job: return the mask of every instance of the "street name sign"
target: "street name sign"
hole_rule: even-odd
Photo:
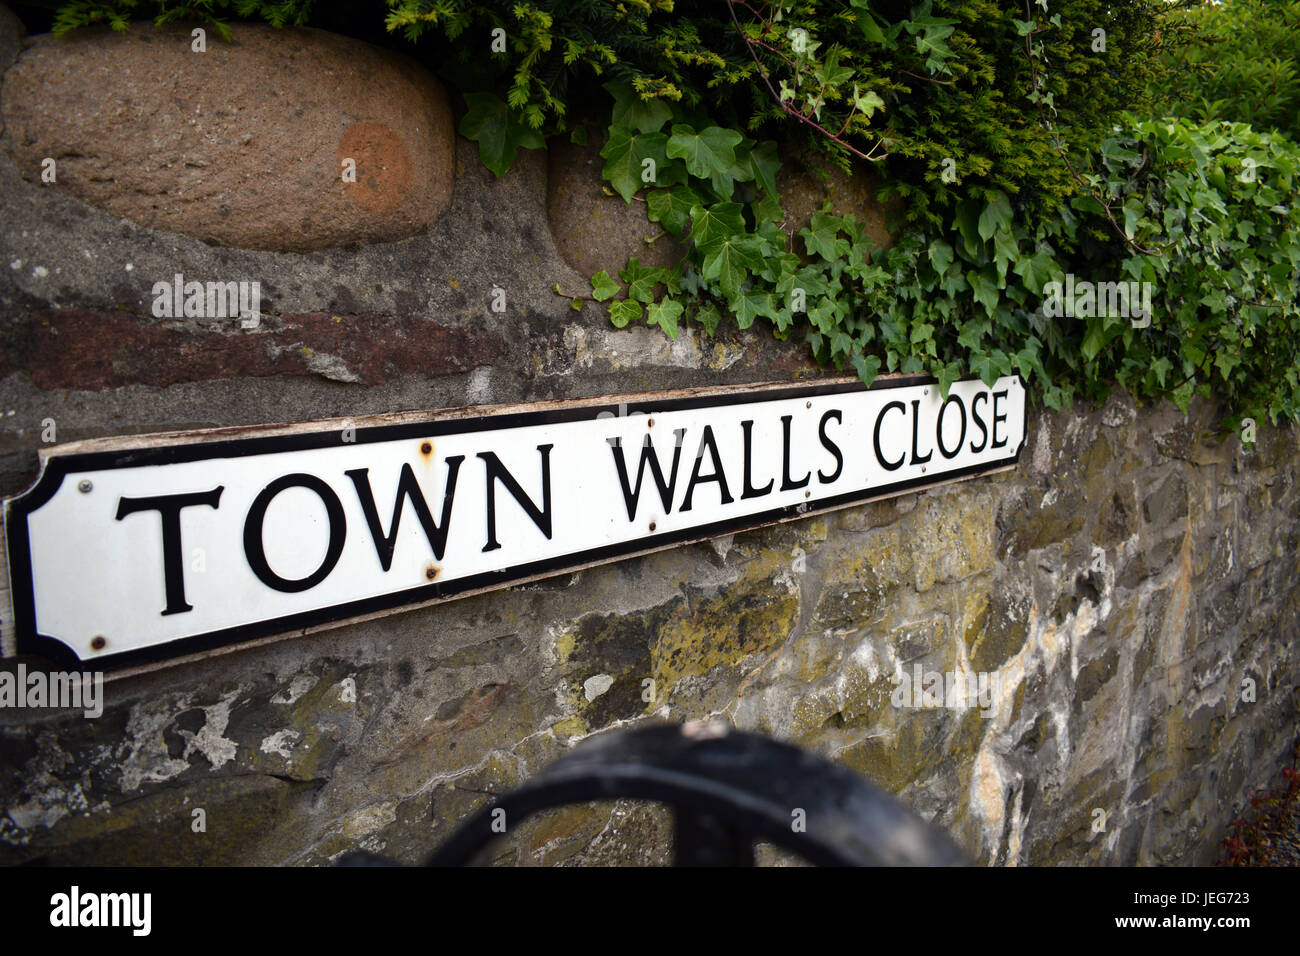
[[[667,392],[82,441],[42,450],[39,476],[30,489],[3,502],[4,540],[11,614],[0,622],[3,651],[107,670],[133,668],[381,615],[1012,467],[1027,437],[1025,392],[1019,378],[953,383],[946,401],[927,377],[881,377],[869,388],[847,379]]]

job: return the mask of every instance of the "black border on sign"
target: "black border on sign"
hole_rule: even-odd
[[[35,631],[35,604],[27,516],[52,499],[68,473],[198,461],[313,449],[338,445],[337,428],[300,434],[224,439],[167,446],[49,456],[39,480],[27,492],[6,502],[6,534],[17,653],[41,656],[63,666],[83,669],[87,663],[106,671],[152,663],[248,641],[451,597],[467,591],[506,586],[521,579],[556,574],[574,567],[772,524],[787,518],[812,515],[942,481],[955,480],[1017,463],[1028,438],[1027,407],[1024,433],[1014,455],[1007,458],[720,521],[474,575],[443,584],[436,583],[192,636],[137,650],[102,654],[82,661],[66,643]],[[930,376],[905,376],[880,380],[865,388],[860,382],[795,385],[784,388],[765,388],[758,394],[744,392],[598,404],[464,418],[441,419],[355,428],[355,445],[593,419],[604,411],[645,414],[936,384]]]

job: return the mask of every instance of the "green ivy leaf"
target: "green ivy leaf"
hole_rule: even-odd
[[[1080,348],[1081,353],[1086,361],[1092,361],[1105,345],[1108,338],[1106,331],[1104,319],[1098,318],[1086,318],[1087,330]]]
[[[758,316],[775,319],[776,313],[775,298],[772,293],[751,290],[739,296],[735,302],[737,324],[742,330],[750,327]]]
[[[708,303],[699,308],[694,317],[709,335],[713,335],[716,331],[721,319],[721,315],[715,305]]]
[[[742,206],[737,203],[725,202],[706,206],[702,205],[692,208],[690,215],[692,223],[691,239],[699,250],[706,253],[712,250],[732,236],[745,233],[745,224],[742,212]]]
[[[609,131],[609,138],[599,154],[607,160],[601,174],[629,204],[636,192],[648,185],[642,178],[645,159],[654,160],[656,175],[655,184],[664,184],[666,168],[669,164],[665,149],[668,140],[664,133],[634,134],[625,128],[615,127]]]
[[[768,198],[779,201],[776,183],[776,175],[780,168],[781,164],[778,154],[777,145],[774,141],[764,141],[751,150],[750,156],[755,179]]]
[[[667,232],[680,239],[684,237],[686,227],[690,220],[690,210],[701,203],[701,197],[687,186],[678,185],[669,190],[662,189],[650,191],[647,195],[647,215],[650,221],[661,223]]]
[[[879,372],[881,365],[881,359],[875,355],[864,355],[859,353],[853,355],[851,362],[855,370],[866,386],[870,386]]]
[[[964,250],[971,260],[978,261],[982,247],[981,235],[978,224],[982,217],[978,204],[972,201],[964,201],[958,206],[956,224],[962,237]]]
[[[666,282],[668,270],[662,268],[642,266],[637,258],[630,258],[627,267],[620,271],[620,276],[628,285],[628,297],[644,303],[651,303],[654,299],[653,290],[656,285]]]
[[[1040,379],[1047,379],[1039,355],[1039,351],[1042,343],[1032,334],[1023,348],[1013,356],[1016,367],[1026,379],[1030,378],[1026,373],[1031,372]]]
[[[975,271],[969,271],[966,276],[972,290],[973,295],[977,302],[983,305],[988,315],[992,316],[996,310],[999,299],[998,287],[982,274]]]
[[[817,212],[812,215],[809,226],[799,231],[799,235],[803,238],[808,252],[828,260],[836,260],[846,254],[849,248],[848,240],[838,238],[837,234],[843,223],[842,219],[822,212]]]
[[[962,365],[958,362],[948,362],[933,372],[937,380],[941,398],[945,400],[948,398],[949,390],[952,384],[960,379],[962,372]]]
[[[672,117],[672,111],[669,105],[660,99],[644,100],[629,83],[622,81],[611,81],[603,86],[614,98],[611,126],[643,133],[658,132]]]
[[[807,316],[811,325],[823,334],[828,334],[834,329],[836,314],[834,304],[831,300],[823,296],[807,308]]]
[[[480,161],[498,177],[504,176],[514,162],[519,148],[536,149],[545,148],[545,139],[539,131],[516,121],[507,104],[491,93],[464,93],[468,110],[458,126],[459,133],[467,139],[478,142]]]
[[[979,217],[978,230],[981,239],[988,241],[997,231],[1004,230],[1010,231],[1012,219],[1012,211],[1009,199],[1003,193],[999,193],[987,205]]]
[[[633,321],[640,319],[642,314],[642,306],[639,302],[628,299],[611,301],[608,305],[608,309],[611,323],[619,328],[623,328]]]
[[[1013,271],[1021,277],[1024,287],[1035,295],[1040,295],[1046,283],[1063,272],[1055,260],[1047,250],[1039,248],[1033,256],[1017,258],[1012,267]]]
[[[705,256],[702,273],[704,279],[717,281],[722,292],[728,299],[732,299],[738,294],[741,285],[747,278],[747,270],[760,271],[764,266],[764,261],[759,251],[762,242],[756,236],[729,236],[729,237],[713,247]]]
[[[772,193],[767,193],[757,202],[751,205],[751,210],[757,223],[776,223],[782,221],[785,214],[777,197]]]
[[[736,162],[736,148],[744,138],[741,133],[715,126],[709,127],[698,133],[690,125],[676,124],[672,128],[672,134],[667,143],[667,155],[671,158],[683,159],[689,172],[700,179],[710,179],[716,174],[726,174]]]
[[[970,368],[987,386],[992,387],[1002,375],[1010,374],[1010,358],[1000,350],[995,350],[991,353],[973,355],[970,360]]]
[[[657,325],[665,331],[671,339],[675,339],[678,331],[678,320],[685,308],[674,299],[665,299],[661,302],[647,305],[646,316],[647,322],[652,325]]]
[[[592,277],[591,281],[593,292],[593,297],[598,301],[605,301],[620,292],[620,285],[611,278],[606,271],[602,270]]]
[[[870,13],[868,0],[850,0],[851,6],[857,11],[856,20],[858,27],[864,38],[869,42],[886,45],[886,38],[880,27]]]
[[[953,247],[939,238],[930,243],[928,250],[930,261],[937,273],[941,276],[946,272],[954,257]]]
[[[1137,224],[1144,212],[1142,202],[1135,197],[1130,197],[1124,204],[1123,208],[1125,233],[1130,239],[1134,237]]]
[[[982,346],[983,337],[991,330],[991,324],[987,318],[970,319],[963,324],[957,340],[959,345],[968,350],[973,351],[979,350]]]

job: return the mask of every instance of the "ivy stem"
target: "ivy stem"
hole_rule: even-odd
[[[923,81],[941,85],[955,85],[957,80],[940,80],[930,77],[926,77],[912,72],[901,67],[896,67],[896,72],[900,72],[912,77]]]
[[[729,12],[737,31],[749,50],[764,84],[773,98],[785,113],[816,129],[826,137],[860,158],[871,162],[885,158],[888,154],[883,154],[879,157],[863,152],[828,130],[808,116],[788,105],[779,95],[773,86],[754,49],[754,44],[745,33],[736,14],[733,0],[726,0]],[[870,152],[875,154],[875,145]]]

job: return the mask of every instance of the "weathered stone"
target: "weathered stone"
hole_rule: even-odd
[[[154,866],[164,861],[177,865],[228,865],[251,862],[248,849],[261,843],[270,855],[284,847],[268,845],[267,835],[286,814],[303,811],[293,800],[297,794],[308,792],[310,788],[262,774],[194,780],[184,787],[159,790],[109,809],[106,805],[84,807],[83,812],[72,814],[56,829],[34,829],[20,846],[0,839],[0,863],[11,865],[38,859],[50,865],[119,865]]]
[[[1053,607],[1053,617],[1058,621],[1064,621],[1069,615],[1077,613],[1084,602],[1090,602],[1095,607],[1101,604],[1103,595],[1108,586],[1104,575],[1090,568],[1075,574],[1073,581],[1073,588],[1061,590]]]
[[[541,865],[554,865],[564,862],[583,850],[610,822],[610,817],[614,807],[612,801],[591,801],[556,808],[536,814],[524,822],[514,840],[534,863]]]
[[[847,531],[858,531],[881,527],[891,524],[915,508],[919,497],[915,494],[904,494],[859,506],[845,509],[837,513],[836,520],[839,527]]]
[[[1134,487],[1128,483],[1116,488],[1107,496],[1102,499],[1093,536],[1094,543],[1103,548],[1111,548],[1125,541],[1137,531],[1137,507]]]
[[[1143,515],[1147,522],[1159,529],[1164,529],[1178,519],[1186,517],[1188,513],[1188,493],[1186,481],[1180,471],[1172,471],[1159,486],[1143,500]]]
[[[946,619],[938,618],[909,624],[894,629],[890,638],[897,660],[901,662],[921,662],[928,668],[948,666],[951,662],[951,648],[947,633],[948,627]]]
[[[798,615],[798,597],[773,578],[783,555],[769,556],[751,561],[744,569],[742,577],[713,595],[697,595],[666,622],[653,651],[654,678],[661,694],[686,677],[702,675],[719,666],[735,666],[751,655],[767,650],[784,642],[790,634]]]
[[[901,712],[895,732],[889,735],[872,735],[862,738],[839,754],[838,760],[873,783],[894,794],[900,793],[911,783],[934,769],[944,759],[946,730],[954,722],[951,712],[940,709],[911,709]]]
[[[1178,460],[1191,460],[1193,448],[1196,444],[1198,436],[1196,426],[1189,421],[1179,421],[1170,429],[1155,436],[1155,444],[1160,453],[1167,458]]]
[[[1012,656],[1020,651],[1028,636],[1028,628],[1023,609],[1001,592],[994,592],[984,610],[978,614],[968,626],[964,636],[968,649],[972,668],[976,671],[990,672],[998,669]]]
[[[278,376],[317,376],[338,382],[373,385],[411,375],[455,374],[493,363],[506,349],[500,338],[441,325],[416,316],[334,315],[323,313],[263,317],[256,330],[240,330],[237,318],[224,330],[204,330],[183,322],[155,321],[127,313],[64,309],[35,313],[27,323],[10,330],[0,351],[0,373],[25,372],[38,388],[94,391],[128,385],[162,386],[215,379]]]
[[[838,216],[853,215],[864,225],[866,234],[878,248],[889,249],[896,239],[887,228],[888,215],[902,207],[897,198],[882,203],[875,196],[884,184],[876,172],[863,160],[853,158],[853,171],[850,176],[826,157],[816,153],[800,141],[789,140],[779,145],[778,154],[782,162],[775,181],[786,217],[783,228],[792,235],[809,226],[813,213],[821,211],[827,199],[831,204],[831,212]],[[799,239],[795,247],[802,252],[804,247]]]
[[[57,189],[139,224],[245,249],[302,251],[405,238],[434,225],[451,202],[454,135],[449,101],[437,81],[410,61],[355,40],[317,30],[232,23],[233,43],[211,34],[205,53],[192,52],[189,26],[133,25],[128,31],[84,30],[63,39],[43,35],[26,48],[4,78],[2,111],[19,169],[30,182],[39,182],[43,158],[57,161]],[[347,160],[355,161],[356,182],[343,180]]]
[[[566,673],[570,696],[587,726],[598,728],[617,720],[631,718],[654,709],[653,703],[643,699],[643,680],[653,677],[652,648],[665,627],[683,602],[679,599],[666,605],[628,614],[590,615],[580,620],[575,631],[566,637],[566,646],[570,646],[563,669]]]
[[[685,248],[659,225],[647,219],[645,203],[635,199],[627,204],[620,195],[606,193],[607,186],[601,175],[604,162],[599,153],[604,141],[604,132],[594,132],[588,145],[580,146],[561,136],[549,142],[547,204],[553,237],[561,256],[586,279],[603,270],[620,283],[619,272],[627,266],[629,258],[636,258],[643,266],[672,268],[684,258]],[[570,291],[574,294],[590,294],[590,286]]]
[[[1076,683],[1076,692],[1074,700],[1076,712],[1097,694],[1104,684],[1116,676],[1119,657],[1117,649],[1112,646],[1102,655],[1081,668]]]
[[[1115,489],[1115,480],[1109,466],[1113,457],[1109,439],[1105,433],[1099,431],[1087,444],[1086,449],[1079,455],[1078,476],[1082,484],[1082,497],[1086,502],[1100,502]]]
[[[993,566],[996,531],[992,501],[982,493],[970,494],[947,494],[927,498],[923,506],[908,514],[903,523],[903,532],[913,554],[913,583],[917,593],[924,593],[939,583],[955,580],[990,570]]]
[[[579,843],[574,854],[556,865],[569,866],[666,866],[671,864],[674,828],[673,814],[667,806],[645,801],[621,800],[614,803],[604,828],[584,845]]]
[[[6,72],[18,55],[25,29],[21,21],[4,5],[0,3],[0,78]],[[4,131],[3,122],[0,120],[0,132]]]
[[[463,648],[438,663],[442,666],[452,668],[483,666],[500,664],[505,658],[523,653],[524,645],[518,634],[508,634]]]
[[[1055,543],[1069,543],[1071,538],[1085,527],[1087,514],[1074,498],[1058,488],[1053,487],[1044,495],[1036,487],[1024,493],[1031,503],[1004,498],[997,516],[996,525],[998,530],[997,552],[1014,558]]]

